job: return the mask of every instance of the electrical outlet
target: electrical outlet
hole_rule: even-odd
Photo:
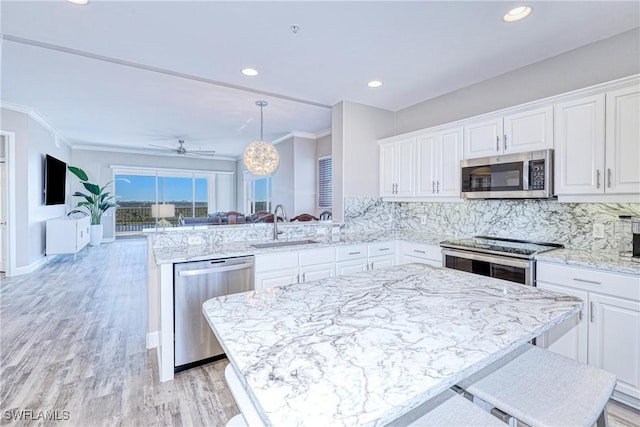
[[[202,243],[202,237],[198,235],[191,235],[193,236],[188,236],[188,244],[191,245],[201,245]]]
[[[427,215],[425,214],[421,214],[423,215],[419,215],[420,223],[422,225],[426,225],[427,223]]]
[[[605,225],[601,223],[594,223],[593,225],[593,229],[592,236],[595,238],[605,238]]]

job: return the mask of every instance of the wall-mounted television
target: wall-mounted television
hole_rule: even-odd
[[[67,164],[64,162],[46,154],[44,173],[45,177],[44,194],[45,192],[45,205],[59,205],[65,203],[66,189]]]

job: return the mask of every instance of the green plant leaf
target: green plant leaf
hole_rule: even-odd
[[[86,182],[83,182],[84,187],[93,194],[96,195],[100,195],[101,191],[100,187],[98,185]]]
[[[68,165],[68,168],[70,172],[71,172],[82,181],[88,181],[88,176],[85,171],[77,167]]]

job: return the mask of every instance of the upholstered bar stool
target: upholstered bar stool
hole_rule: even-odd
[[[616,376],[604,370],[581,363],[528,344],[526,345],[461,382],[458,386],[485,402],[531,426],[580,426],[591,427],[597,422],[598,427],[607,426],[606,405],[616,384]]]
[[[431,427],[454,426],[476,426],[499,427],[506,427],[506,424],[481,408],[452,390],[449,389],[430,400],[424,404],[387,425],[387,427]]]

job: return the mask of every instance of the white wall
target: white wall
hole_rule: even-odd
[[[476,84],[395,112],[395,134],[401,134],[501,109],[628,76],[640,73],[640,29],[635,29],[530,65]]]
[[[216,171],[230,171],[236,173],[236,162],[232,160],[205,159],[174,156],[164,156],[89,150],[73,149],[71,155],[71,165],[82,168],[89,176],[89,180],[102,186],[113,179],[112,166],[148,167],[174,169]],[[114,239],[114,213],[110,211],[103,215],[102,220],[105,240]],[[72,191],[83,189],[74,175],[70,174]],[[74,197],[72,201],[74,206],[81,199]]]
[[[49,154],[62,161],[69,162],[71,158],[71,149],[63,142],[56,140],[55,134],[43,126],[28,114],[2,108],[0,118],[0,126],[3,130],[15,133],[15,162],[16,180],[15,184],[16,196],[16,222],[15,226],[17,239],[14,243],[15,249],[14,260],[19,273],[29,271],[43,261],[45,253],[46,220],[63,216],[68,212],[71,200],[69,188],[67,184],[67,205],[46,206],[43,199],[44,181],[44,156]]]
[[[335,221],[344,221],[344,181],[343,177],[344,169],[344,157],[343,152],[344,148],[343,127],[343,122],[344,102],[340,102],[332,107],[332,138],[331,142],[333,179],[332,180],[332,195],[333,199],[332,218]]]
[[[311,139],[298,137],[294,137],[294,197],[293,214],[289,215],[292,217],[303,213],[314,214],[317,209],[317,188],[315,175],[317,167],[317,160],[316,139]]]
[[[294,158],[294,145],[295,141],[293,136],[275,145],[280,158],[278,167],[272,176],[272,209],[280,203],[284,206],[287,212],[287,217],[292,217],[295,211],[294,208],[295,171]]]

